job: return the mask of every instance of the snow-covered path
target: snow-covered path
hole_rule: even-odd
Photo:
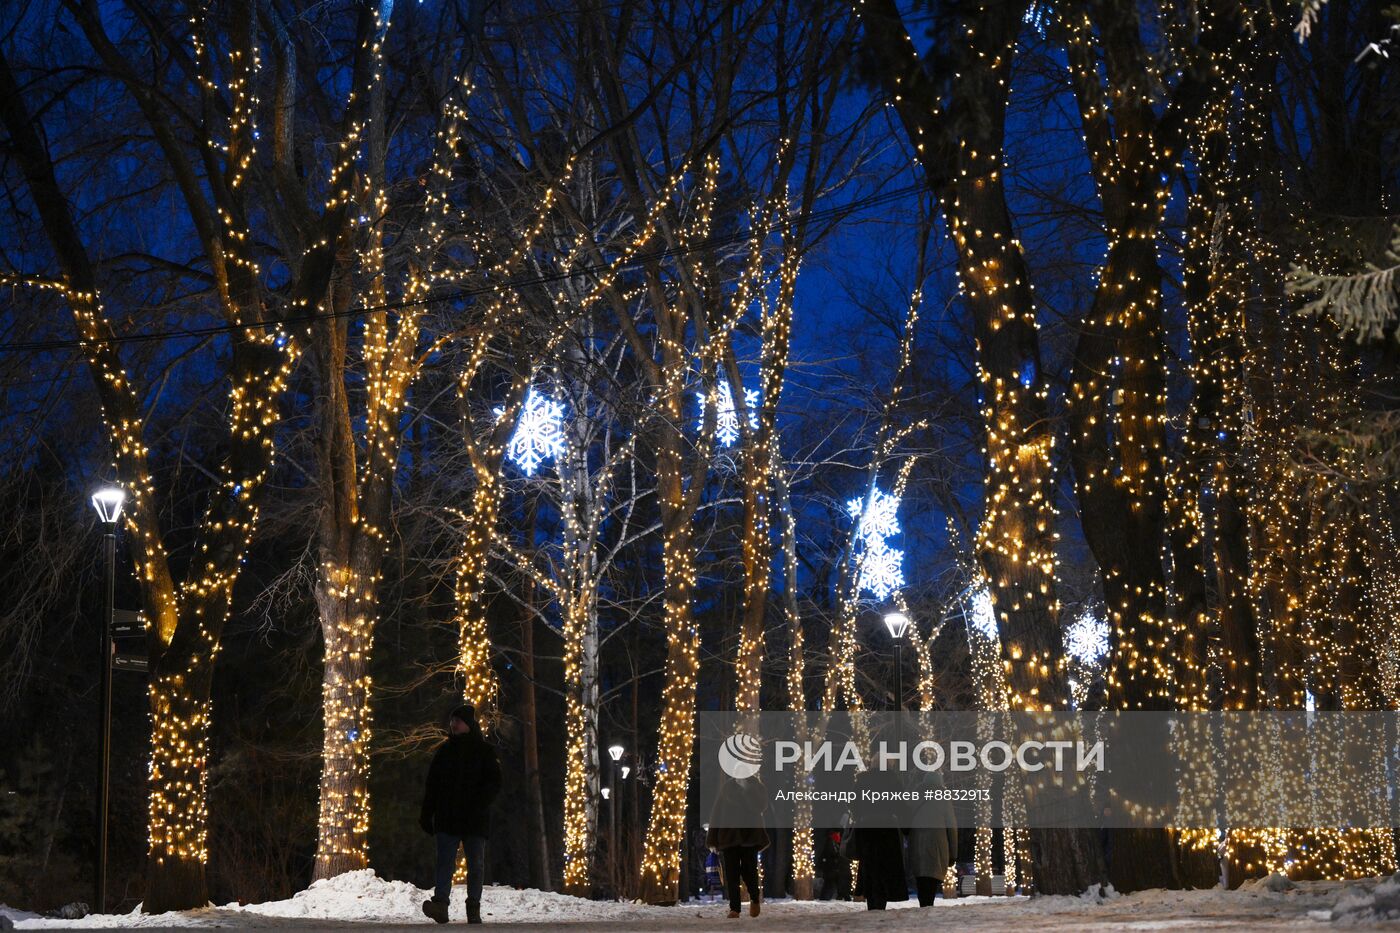
[[[912,901],[885,912],[869,912],[859,903],[777,901],[764,905],[761,918],[727,919],[721,903],[693,903],[669,908],[583,900],[536,891],[490,886],[483,897],[484,921],[520,929],[635,931],[639,933],[670,933],[677,930],[783,930],[810,933],[943,929],[982,931],[1157,930],[1300,930],[1347,926],[1400,929],[1400,877],[1341,883],[1304,883],[1286,890],[1271,890],[1263,882],[1243,891],[1148,892],[1110,897],[966,898],[940,902],[932,909],[919,909]],[[205,928],[294,930],[303,933],[372,927],[376,930],[423,929],[431,924],[419,911],[426,892],[404,882],[383,881],[365,870],[322,882],[288,900],[254,905],[230,905],[183,913],[148,916],[137,913],[58,921],[8,910],[18,929],[63,929],[140,928],[145,930]],[[453,895],[453,923],[462,924],[463,888]]]

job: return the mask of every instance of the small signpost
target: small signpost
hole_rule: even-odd
[[[111,635],[113,639],[144,639],[147,633],[146,622],[142,612],[134,610],[114,609],[112,614]],[[113,669],[144,673],[149,672],[148,656],[142,650],[118,651],[114,644],[111,665]]]

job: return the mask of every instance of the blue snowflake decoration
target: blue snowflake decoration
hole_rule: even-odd
[[[1095,616],[1086,608],[1065,631],[1065,648],[1069,655],[1081,663],[1088,665],[1098,665],[1108,654],[1110,649],[1109,630],[1107,623],[1094,617]]]
[[[861,538],[868,541],[874,538],[884,539],[899,534],[901,530],[898,521],[897,512],[900,502],[899,498],[883,492],[876,486],[867,500],[857,499],[848,500],[847,511],[852,518],[861,516],[857,532]]]
[[[901,532],[898,517],[899,498],[874,487],[867,499],[852,499],[847,504],[847,512],[856,522],[856,533],[860,543],[859,568],[857,587],[882,601],[887,599],[905,584],[902,568],[903,552],[899,549],[890,547],[886,539]]]
[[[985,581],[980,580],[965,591],[965,616],[971,631],[985,640],[994,642],[999,638],[993,602],[989,587]]]
[[[507,448],[507,457],[519,467],[526,476],[532,476],[543,462],[564,455],[565,441],[563,430],[563,405],[531,388],[527,394],[519,421]],[[503,414],[504,408],[495,408],[495,413],[498,418]]]
[[[717,406],[716,439],[723,447],[730,447],[739,439],[740,427],[731,389],[727,380],[720,380],[716,385]],[[755,430],[758,426],[757,412],[758,400],[758,391],[745,389],[745,399],[749,426]],[[697,424],[697,430],[703,430],[708,398],[706,391],[698,391],[696,395],[699,402],[700,412]]]
[[[902,569],[903,552],[899,549],[889,547],[882,538],[867,539],[860,559],[859,588],[869,593],[878,600],[884,601],[904,586],[905,581]]]

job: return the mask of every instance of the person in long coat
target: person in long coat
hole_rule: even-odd
[[[858,826],[855,831],[860,889],[864,893],[867,910],[884,910],[889,903],[908,900],[908,892],[903,853],[903,839],[901,830],[896,827]]]
[[[903,848],[904,841],[897,809],[891,804],[866,805],[856,819],[852,842],[855,850],[852,857],[858,860],[858,886],[865,899],[867,910],[884,910],[889,902],[906,901],[908,897]],[[882,776],[874,772],[867,772],[860,781],[872,787],[880,786]]]
[[[450,736],[436,750],[429,768],[420,815],[420,827],[436,839],[435,891],[432,899],[423,903],[423,912],[440,924],[448,922],[451,885],[459,846],[465,851],[468,876],[467,920],[469,924],[481,924],[480,908],[490,807],[501,786],[501,771],[495,750],[483,736],[473,706],[463,705],[452,711],[449,720]]]
[[[906,856],[910,873],[914,876],[917,895],[921,907],[933,906],[936,893],[942,885],[949,866],[957,855],[957,826],[952,804],[948,799],[924,800],[916,813],[913,826],[907,832],[908,847]],[[944,786],[940,776],[934,773],[929,783],[931,789],[940,789]]]
[[[750,915],[756,918],[760,914],[761,892],[758,871],[758,853],[769,846],[770,839],[766,829],[769,806],[767,790],[757,776],[739,780],[729,779],[722,785],[713,805],[706,840],[707,847],[722,854],[723,878],[729,901],[729,918],[739,918],[742,898],[741,883],[748,888],[750,899]]]

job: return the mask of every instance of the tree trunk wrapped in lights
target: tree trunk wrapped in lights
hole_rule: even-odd
[[[1011,64],[1027,3],[975,3],[957,11],[955,24],[941,31],[933,59],[921,61],[893,0],[863,0],[859,7],[867,43],[881,63],[880,77],[922,166],[927,186],[940,200],[959,254],[959,277],[974,326],[977,368],[986,436],[985,508],[976,550],[992,592],[1012,710],[1066,710],[1069,700],[1056,593],[1052,450],[1054,439],[1046,399],[1048,382],[1040,364],[1039,338],[1029,272],[1006,205],[1001,157]],[[1088,831],[1038,830],[1030,834],[1035,885],[1044,893],[1077,893],[1104,876],[1097,838]]]
[[[247,175],[255,154],[257,99],[253,92],[258,65],[251,7],[230,20],[226,99],[221,98],[202,14],[195,17],[194,89],[208,113],[227,112],[229,136],[224,146],[196,138],[192,155],[158,83],[147,78],[109,36],[94,6],[71,8],[92,48],[137,102],[172,173],[211,271],[231,347],[227,452],[199,532],[195,561],[178,584],[168,565],[142,433],[145,427],[134,387],[126,375],[101,305],[94,271],[51,162],[7,65],[0,67],[4,121],[65,280],[62,286],[78,321],[114,451],[118,476],[130,495],[126,516],[150,634],[152,752],[148,872],[143,907],[148,913],[201,906],[207,902],[203,869],[207,855],[204,767],[212,669],[233,586],[255,526],[274,451],[272,434],[280,395],[298,352],[290,334],[273,329],[246,220]],[[346,222],[346,203],[334,200],[308,220],[317,229],[287,289],[287,304],[298,311],[320,305],[330,279],[334,249]],[[368,97],[365,79],[378,44],[367,39],[387,27],[387,11],[367,2],[360,6],[353,87]],[[326,179],[333,191],[346,184],[362,126],[363,108],[353,104],[345,113],[342,157]],[[144,21],[156,46],[183,41],[184,31]],[[194,167],[198,162],[210,173],[207,186]]]
[[[318,569],[315,591],[323,638],[323,753],[314,880],[368,867],[369,796],[372,686],[369,673],[397,461],[402,441],[401,423],[410,388],[427,354],[419,355],[421,303],[431,291],[435,260],[449,226],[447,190],[464,117],[461,103],[450,92],[443,107],[419,230],[399,233],[415,240],[402,285],[408,303],[395,320],[390,316],[384,230],[390,219],[385,191],[388,138],[383,81],[375,82],[368,119],[366,172],[354,187],[361,222],[354,241],[341,248],[327,298],[335,316],[310,325],[311,362],[318,381],[315,446],[318,484],[322,503],[317,529]],[[274,46],[280,111],[295,90],[294,55],[284,26],[272,13],[284,43]],[[356,285],[364,283],[363,301],[373,309],[363,315],[359,372],[349,374],[349,325]],[[288,204],[306,204],[311,198],[290,171],[276,171],[271,179]],[[274,150],[290,150],[292,125],[288,117],[275,124]],[[363,427],[358,438],[351,402],[358,380],[363,378]],[[306,246],[298,239],[282,245],[290,265]],[[452,91],[468,87],[460,79]]]
[[[1171,710],[1178,704],[1178,653],[1204,648],[1199,599],[1192,619],[1177,619],[1166,576],[1169,553],[1167,497],[1166,376],[1163,360],[1161,273],[1156,254],[1161,219],[1184,143],[1183,128],[1193,120],[1205,96],[1202,74],[1209,65],[1189,62],[1160,118],[1153,108],[1154,83],[1135,8],[1092,3],[1087,11],[1067,12],[1068,56],[1090,162],[1102,206],[1108,246],[1091,307],[1081,324],[1068,397],[1076,493],[1085,537],[1099,565],[1113,639],[1107,682],[1110,707],[1132,710]],[[1113,860],[1111,880],[1120,891],[1181,884],[1169,834],[1160,830],[1112,830],[1114,851],[1134,850],[1135,858]],[[1177,565],[1184,591],[1204,592],[1203,573]],[[1205,16],[1203,31],[1224,29]],[[1210,881],[1209,867],[1191,874]]]
[[[578,600],[568,605],[564,615],[564,658],[566,737],[566,769],[564,803],[564,891],[577,896],[590,896],[593,890],[600,780],[597,723],[598,698],[596,614],[589,612],[586,601]]]
[[[788,471],[785,465],[780,464],[775,472],[775,490],[781,524],[780,535],[784,572],[783,605],[785,623],[788,635],[788,668],[786,682],[789,711],[799,716],[797,741],[806,741],[806,645],[796,588],[799,567],[796,518],[793,511]],[[813,887],[815,872],[811,801],[804,794],[795,802],[792,835],[792,896],[798,900],[809,900],[814,896]],[[800,761],[794,771],[794,789],[804,787],[808,773]]]

